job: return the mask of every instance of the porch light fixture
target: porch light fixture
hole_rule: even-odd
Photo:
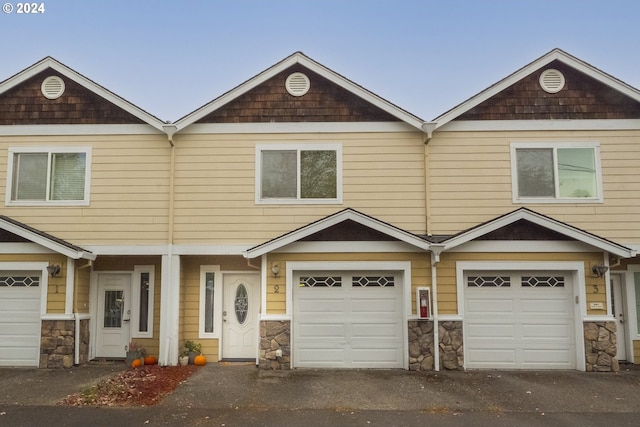
[[[278,276],[280,269],[279,265],[277,263],[273,263],[271,267],[271,272],[272,272],[274,277],[278,277]]]
[[[608,266],[602,265],[593,265],[592,268],[592,272],[597,276],[595,277],[601,278],[605,275],[609,268]]]
[[[49,264],[46,268],[49,274],[53,277],[57,276],[60,272],[60,266],[58,265]]]

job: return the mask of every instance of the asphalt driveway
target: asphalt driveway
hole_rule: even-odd
[[[400,370],[321,370],[263,371],[251,366],[225,366],[211,363],[197,372],[158,405],[152,408],[110,409],[108,417],[102,408],[69,408],[56,405],[66,396],[82,390],[119,370],[125,369],[123,364],[96,364],[66,370],[0,369],[0,424],[11,419],[12,425],[42,425],[34,422],[38,416],[51,422],[47,425],[84,426],[89,419],[93,425],[178,425],[300,425],[303,419],[306,427],[326,425],[421,425],[435,419],[438,425],[466,425],[462,421],[472,419],[477,426],[539,425],[542,420],[548,425],[573,425],[579,420],[582,425],[635,425],[640,408],[640,368],[623,366],[620,373],[588,373],[573,371],[496,371],[412,372]]]

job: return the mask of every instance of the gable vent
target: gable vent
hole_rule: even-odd
[[[297,97],[305,95],[308,91],[310,87],[310,80],[304,73],[297,72],[288,76],[285,83],[286,89],[289,94]]]
[[[49,99],[56,99],[60,97],[64,93],[65,87],[64,81],[60,77],[56,76],[51,76],[46,78],[43,82],[41,86],[41,91],[44,96]]]
[[[556,93],[563,89],[565,83],[565,79],[563,74],[559,71],[555,69],[547,69],[540,75],[539,82],[541,86],[546,92],[551,93]]]

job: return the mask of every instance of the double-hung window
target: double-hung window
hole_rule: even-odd
[[[7,205],[89,205],[89,199],[91,148],[87,147],[42,148],[38,147],[13,147],[8,149],[8,173],[7,180],[8,184],[6,201]]]
[[[513,198],[514,203],[530,202],[534,203],[557,202],[578,203],[583,202],[592,203],[602,202],[602,183],[599,154],[599,145],[595,143],[511,143],[512,182]]]
[[[277,144],[273,145],[256,145],[256,203],[298,203],[303,204],[342,203],[342,150],[340,144]]]

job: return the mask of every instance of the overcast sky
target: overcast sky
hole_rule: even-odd
[[[634,0],[465,0],[391,0],[99,0],[44,0],[38,14],[18,14],[19,2],[0,0],[4,8],[0,15],[0,82],[47,56],[54,58],[163,120],[176,120],[297,51],[301,51],[315,60],[425,120],[434,118],[553,49],[560,48],[635,87],[640,88],[640,1]]]

